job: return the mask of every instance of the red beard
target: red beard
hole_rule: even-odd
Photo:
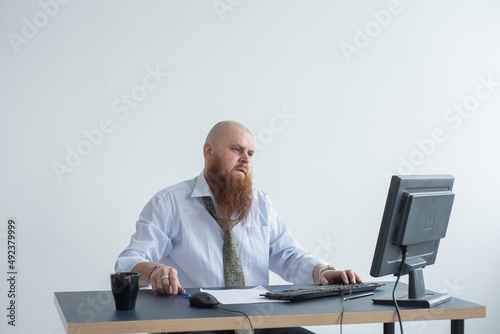
[[[206,177],[213,194],[218,207],[218,213],[219,217],[222,222],[227,221],[236,216],[238,220],[245,221],[249,216],[252,204],[252,178],[251,173],[246,166],[237,166],[245,169],[246,173],[244,177],[237,177],[231,171],[223,170],[220,158],[214,154],[213,162],[206,167]]]

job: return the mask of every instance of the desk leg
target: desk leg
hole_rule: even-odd
[[[384,323],[383,326],[383,333],[386,334],[395,334],[395,324],[393,323]]]
[[[451,321],[451,334],[464,334],[465,330],[465,324],[463,319],[454,319],[452,320]]]

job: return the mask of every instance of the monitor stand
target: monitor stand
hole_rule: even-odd
[[[423,277],[423,269],[420,267],[409,272],[409,278],[408,293],[396,293],[396,299],[399,306],[410,306],[422,308],[431,308],[442,303],[448,302],[451,298],[448,294],[434,292],[425,290],[425,285]],[[379,298],[374,298],[373,301],[375,304],[394,305],[392,294],[384,295]]]

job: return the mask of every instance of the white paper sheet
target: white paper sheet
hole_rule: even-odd
[[[221,303],[226,305],[230,304],[262,303],[277,302],[289,302],[285,300],[280,300],[270,299],[259,295],[269,291],[262,286],[258,286],[250,289],[227,289],[219,290],[201,289],[201,291],[207,292],[211,294]]]

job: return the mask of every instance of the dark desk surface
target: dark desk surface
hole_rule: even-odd
[[[135,310],[127,311],[116,311],[111,291],[55,292],[55,303],[67,333],[123,333],[177,331],[220,330],[248,327],[248,321],[240,314],[233,313],[214,308],[208,309],[201,309],[189,306],[188,299],[179,295],[155,295],[151,290],[140,290]],[[272,303],[221,305],[227,308],[244,312],[250,316],[254,328],[288,327],[339,324],[342,308],[342,299],[337,296],[290,303]],[[484,318],[486,314],[486,307],[456,298],[448,302],[429,309],[400,307],[403,321]],[[397,322],[397,316],[393,306],[377,305],[372,303],[370,296],[344,302],[343,324],[366,323],[384,323]],[[380,296],[392,292],[393,282],[375,290],[375,296]],[[265,287],[269,290],[282,290],[290,285]],[[407,285],[401,284],[397,291],[407,289]],[[200,289],[187,289],[188,292],[196,292]]]

